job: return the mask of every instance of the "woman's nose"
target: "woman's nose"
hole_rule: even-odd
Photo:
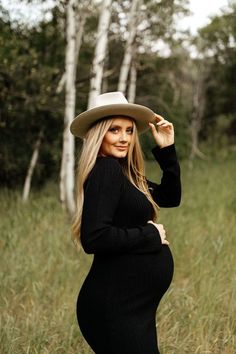
[[[127,134],[128,133],[125,132],[121,133],[119,140],[121,142],[126,142],[127,140]]]

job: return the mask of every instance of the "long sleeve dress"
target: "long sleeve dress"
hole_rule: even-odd
[[[85,253],[94,254],[92,265],[79,293],[77,303],[77,318],[80,329],[85,339],[96,354],[159,354],[155,320],[157,307],[162,297],[170,285],[173,276],[174,264],[172,255],[169,246],[162,244],[159,232],[153,224],[147,223],[152,217],[152,206],[147,197],[134,186],[123,173],[119,159],[114,157],[105,157],[99,156],[84,185],[84,201],[81,228],[81,243]],[[175,207],[180,204],[181,194],[180,169],[174,144],[160,149],[157,145],[152,149],[152,153],[159,164],[163,172],[161,183],[157,184],[147,180],[152,197],[160,207]]]

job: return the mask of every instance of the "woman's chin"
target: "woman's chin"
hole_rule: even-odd
[[[118,158],[123,158],[127,156],[127,151],[118,151],[114,153],[114,156]]]
[[[117,157],[115,158],[121,159],[127,156],[127,151],[116,151],[112,152],[110,156]]]

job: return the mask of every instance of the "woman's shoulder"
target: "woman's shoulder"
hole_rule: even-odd
[[[122,168],[117,158],[110,156],[98,156],[94,165],[90,173],[89,177],[102,178],[104,178],[109,177],[113,179],[116,178],[121,178],[123,175]]]
[[[110,156],[98,156],[95,163],[94,167],[105,168],[121,169],[121,166],[117,158]]]

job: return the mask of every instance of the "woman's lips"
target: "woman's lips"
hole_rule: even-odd
[[[123,146],[116,146],[116,148],[123,151],[127,149],[126,145],[125,147]]]

